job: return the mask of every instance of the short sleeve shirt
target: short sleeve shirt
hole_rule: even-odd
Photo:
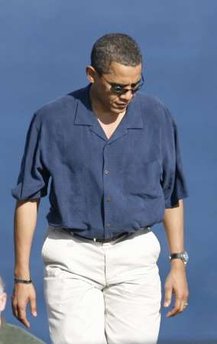
[[[175,206],[179,200],[187,196],[187,190],[181,162],[179,143],[176,125],[167,107],[158,100],[140,93],[136,94],[129,106],[124,117],[110,139],[107,138],[91,108],[89,86],[73,92],[45,106],[34,114],[27,136],[26,143],[17,185],[13,192],[13,196],[19,200],[29,200],[42,197],[49,193],[50,209],[47,218],[50,226],[67,228],[87,237],[109,238],[123,232],[134,232],[139,229],[147,226],[151,226],[162,221],[165,208],[170,208]]]

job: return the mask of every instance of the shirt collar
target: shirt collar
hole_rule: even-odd
[[[127,111],[123,120],[123,127],[127,128],[128,129],[142,129],[144,125],[141,111],[139,98],[139,94],[136,94],[134,98],[130,104],[128,106]]]
[[[91,126],[96,124],[96,120],[93,112],[91,106],[90,98],[89,96],[90,84],[88,86],[80,90],[73,93],[74,96],[77,100],[77,104],[75,117],[74,121],[75,125],[86,125]],[[140,107],[139,94],[137,94],[129,105],[126,113],[124,117],[122,122],[124,128],[131,129],[138,129],[143,128],[143,121]]]
[[[77,125],[94,125],[95,123],[95,117],[92,111],[91,104],[89,96],[89,92],[90,86],[89,84],[88,86],[84,88],[73,93],[73,95],[76,99],[77,101],[77,105],[76,110],[74,123]]]

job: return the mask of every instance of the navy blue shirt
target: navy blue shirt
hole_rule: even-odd
[[[126,114],[111,138],[107,139],[104,132],[92,111],[89,96],[89,86],[71,93],[45,106],[34,115],[27,136],[26,145],[17,186],[12,192],[14,197],[19,200],[28,200],[35,199],[45,196],[49,188],[50,210],[47,216],[48,221],[51,226],[68,228],[85,237],[109,238],[124,232],[133,232],[143,227],[149,226],[162,221],[165,208],[174,207],[178,201],[187,195],[182,169],[176,126],[167,108],[157,99],[138,93],[129,105]]]

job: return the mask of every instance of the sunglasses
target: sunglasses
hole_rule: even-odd
[[[106,83],[110,85],[110,90],[113,94],[118,95],[122,95],[130,91],[134,94],[142,87],[144,83],[144,79],[143,75],[142,75],[140,80],[136,83],[131,84],[130,87],[131,88],[126,88],[126,85],[124,85],[116,83],[109,82],[101,73],[101,78],[103,78],[106,82]]]

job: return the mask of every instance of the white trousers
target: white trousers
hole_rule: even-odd
[[[86,240],[81,240],[64,230],[50,228],[42,249],[42,255],[45,265],[45,276],[44,283],[50,333],[52,344],[156,344],[159,331],[160,317],[161,287],[157,264],[156,264],[160,251],[159,241],[152,231],[147,233],[141,230],[124,240],[118,239],[108,243],[96,243]]]

